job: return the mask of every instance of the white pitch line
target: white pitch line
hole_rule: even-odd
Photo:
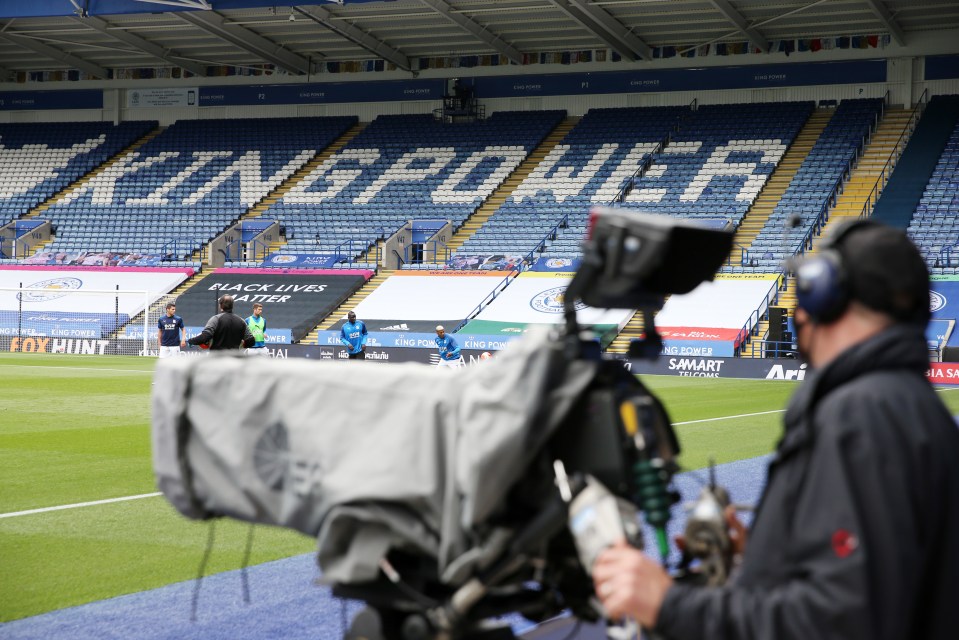
[[[123,497],[71,504],[14,512],[0,514],[0,519],[43,513],[61,510],[71,509],[120,502],[160,496],[160,492]]]
[[[673,423],[674,426],[709,422],[749,417],[782,413],[786,411],[784,408],[780,410],[777,410],[753,413],[735,415],[704,419]]]
[[[113,372],[136,373],[153,373],[153,370],[136,370],[104,368],[88,367],[67,367],[51,365],[50,366],[42,365],[26,365],[4,364],[0,364],[0,368],[6,367],[11,368],[37,368],[59,370],[86,371],[106,371]]]

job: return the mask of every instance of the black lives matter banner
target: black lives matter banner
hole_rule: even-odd
[[[217,312],[217,299],[224,294],[233,295],[235,301],[234,312],[243,317],[251,315],[253,303],[263,304],[263,315],[267,323],[267,329],[290,329],[293,341],[299,341],[369,279],[373,272],[358,270],[297,270],[293,273],[269,269],[218,269],[177,298],[177,314],[182,317],[186,326],[204,326],[210,317]]]

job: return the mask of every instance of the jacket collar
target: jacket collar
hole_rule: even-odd
[[[805,445],[813,438],[812,414],[819,401],[830,392],[860,376],[878,371],[898,370],[911,372],[918,375],[925,375],[929,368],[928,352],[925,337],[920,327],[897,324],[866,340],[850,347],[821,369],[811,372],[791,399],[785,417],[785,433],[777,448],[777,458],[782,458]]]

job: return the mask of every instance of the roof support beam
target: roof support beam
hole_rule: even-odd
[[[137,35],[124,31],[119,28],[113,28],[103,19],[93,16],[83,18],[75,18],[76,21],[93,29],[109,36],[119,41],[130,45],[157,58],[178,66],[189,71],[195,75],[202,77],[206,75],[206,70],[205,66],[179,58],[178,53],[163,48]]]
[[[460,13],[453,11],[446,0],[419,0],[424,4],[430,7],[464,30],[491,47],[501,55],[505,56],[514,63],[519,65],[523,64],[523,57],[521,52],[503,40],[500,36],[489,31],[487,27]]]
[[[375,38],[353,25],[339,20],[335,20],[332,11],[324,6],[314,6],[307,7],[293,6],[292,9],[358,46],[406,71],[412,71],[411,64],[407,56],[398,50]]]
[[[905,46],[905,36],[904,32],[900,26],[895,20],[887,7],[879,0],[865,0],[867,4],[889,31],[892,38],[898,45]]]
[[[710,0],[710,3],[720,11],[749,41],[753,46],[765,53],[769,53],[770,45],[767,39],[757,30],[749,25],[744,17],[731,4],[728,0]]]
[[[652,48],[634,34],[605,10],[587,0],[570,0],[573,4],[592,18],[617,40],[624,43],[642,59],[647,60],[652,60]]]
[[[175,12],[177,17],[201,29],[267,61],[291,73],[299,75],[311,73],[309,60],[284,48],[276,43],[242,26],[229,23],[225,17],[214,11],[200,11],[196,12]]]
[[[66,64],[72,67],[86,72],[95,77],[102,79],[108,79],[110,74],[108,69],[85,60],[75,55],[66,52],[32,38],[8,30],[0,33],[0,39],[23,47],[36,53]]]
[[[652,58],[652,53],[649,47],[603,10],[583,0],[550,0],[551,3],[602,41],[626,60],[635,61],[640,58],[648,60]]]

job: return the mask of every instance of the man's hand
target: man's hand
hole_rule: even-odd
[[[724,511],[724,515],[729,531],[731,545],[734,559],[741,557],[744,553],[747,541],[747,528],[739,518],[735,507],[729,504]]]
[[[653,628],[658,618],[660,608],[667,592],[673,583],[672,579],[658,563],[637,549],[622,541],[600,553],[593,567],[593,579],[597,595],[610,618],[614,620],[629,616],[646,628]]]

